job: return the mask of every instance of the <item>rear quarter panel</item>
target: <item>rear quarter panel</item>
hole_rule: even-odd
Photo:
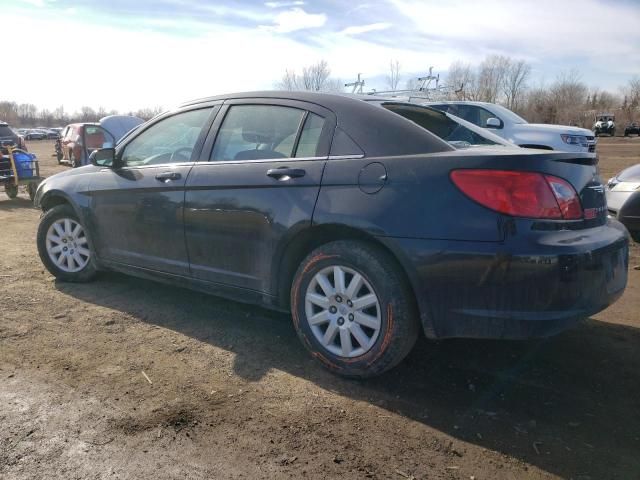
[[[513,234],[517,226],[525,230],[530,229],[532,222],[528,220],[516,220],[512,217],[496,213],[470,200],[449,179],[450,171],[460,168],[512,169],[547,173],[566,179],[580,192],[588,184],[597,180],[596,167],[565,163],[559,160],[571,158],[571,153],[522,153],[518,150],[504,152],[498,149],[490,151],[468,150],[398,157],[371,157],[359,159],[329,160],[326,165],[314,217],[314,224],[333,223],[347,225],[364,230],[373,235],[393,237],[488,242],[498,242]],[[376,194],[365,193],[358,180],[362,170],[374,161],[383,164],[387,173],[384,185]]]

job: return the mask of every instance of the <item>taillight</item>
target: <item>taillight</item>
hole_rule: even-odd
[[[484,206],[498,212],[519,217],[574,220],[582,218],[582,208],[576,191],[569,183],[562,179],[554,176],[531,172],[500,170],[479,170],[465,169],[451,171],[451,179],[460,190],[472,199]]]

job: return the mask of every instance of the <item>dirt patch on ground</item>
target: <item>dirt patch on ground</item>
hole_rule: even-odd
[[[35,249],[35,233],[39,215],[24,195],[12,202],[0,194],[0,411],[0,479],[65,478],[344,478],[503,479],[524,478],[623,479],[640,478],[640,347],[640,271],[631,269],[629,287],[621,301],[577,328],[547,340],[531,342],[467,341],[421,342],[402,366],[379,378],[364,382],[347,381],[330,375],[310,359],[298,341],[288,316],[122,275],[106,274],[91,284],[58,284],[42,267]],[[640,161],[640,139],[600,139],[601,171],[605,179],[626,166]],[[47,175],[68,167],[57,167],[51,142],[31,142],[30,149],[38,154]],[[638,245],[632,248],[632,266],[640,264]]]

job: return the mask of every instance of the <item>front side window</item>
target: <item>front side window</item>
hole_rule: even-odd
[[[489,111],[483,108],[478,108],[478,116],[479,126],[484,127],[488,126],[487,125],[487,120],[490,118],[498,118],[496,115]]]
[[[483,127],[487,125],[481,125],[478,113],[479,109],[474,106],[462,104],[456,104],[451,106],[450,104],[448,112],[452,114],[476,125]]]
[[[296,108],[268,105],[235,105],[230,108],[219,130],[211,156],[211,161],[223,161],[288,158],[293,157],[297,134],[300,128],[305,112]]]
[[[121,157],[121,164],[128,167],[182,162],[189,161],[194,147],[203,127],[207,121],[211,112],[211,108],[206,108],[177,114],[159,121],[140,134],[127,144]]]

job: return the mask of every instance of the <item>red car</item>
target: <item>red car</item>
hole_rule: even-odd
[[[130,131],[144,122],[141,118],[131,116],[112,115],[102,118],[98,123],[77,123],[71,124],[64,128],[55,144],[56,155],[59,163],[66,161],[74,168],[86,164],[90,153],[94,150],[107,147],[114,147],[118,140]]]
[[[58,163],[66,161],[74,168],[86,163],[86,150],[90,151],[95,149],[102,148],[105,142],[105,134],[103,129],[96,123],[78,123],[71,124],[64,128],[59,138],[56,142],[56,152]]]

